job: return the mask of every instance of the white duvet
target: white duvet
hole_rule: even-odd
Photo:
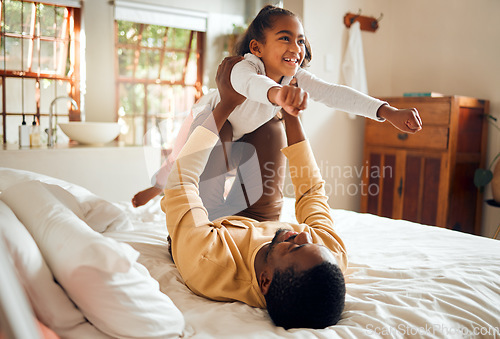
[[[167,316],[185,317],[184,338],[424,338],[500,338],[500,241],[429,226],[341,210],[332,209],[336,228],[346,245],[349,257],[349,267],[345,276],[347,289],[346,304],[341,321],[335,326],[321,330],[297,329],[287,331],[272,324],[265,310],[253,308],[241,303],[214,302],[195,295],[185,286],[167,250],[165,218],[157,198],[135,210],[128,201],[110,206],[78,186],[35,174],[4,169],[0,171],[0,192],[17,181],[38,180],[63,187],[76,197],[88,224],[113,224],[102,235],[130,244],[140,253],[138,260],[159,283],[161,291],[171,299],[177,308],[160,307],[151,311]],[[282,220],[294,222],[293,201],[286,199]],[[134,328],[135,333],[145,333],[139,328]],[[112,210],[122,210],[121,216]],[[151,302],[145,307],[155,308]]]
[[[210,301],[193,294],[185,286],[167,251],[164,217],[159,207],[159,201],[155,200],[140,208],[134,209],[127,203],[120,204],[132,220],[135,232],[112,232],[109,236],[128,242],[141,253],[139,260],[160,283],[161,290],[169,296],[184,315],[186,323],[186,337],[199,338],[403,338],[411,337],[422,338],[491,338],[500,337],[500,241],[429,226],[341,210],[332,210],[337,229],[348,248],[349,266],[346,276],[347,295],[345,308],[341,321],[335,326],[322,330],[297,329],[288,331],[273,326],[265,311],[253,308],[238,302],[228,303]],[[293,200],[286,200],[282,220],[294,221]]]

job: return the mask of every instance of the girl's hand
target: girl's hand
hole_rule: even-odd
[[[400,130],[404,132],[413,134],[422,129],[422,122],[418,112],[416,108],[406,109],[397,109],[388,105],[382,105],[379,109],[377,113],[378,117],[384,118],[390,122],[394,126]]]
[[[280,106],[289,114],[294,116],[298,116],[303,110],[307,108],[308,97],[308,93],[302,89],[296,86],[296,81],[294,78],[290,84],[291,85],[286,85],[280,88],[278,87],[274,87],[269,90],[268,96],[270,101],[275,104]]]

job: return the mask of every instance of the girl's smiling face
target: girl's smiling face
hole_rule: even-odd
[[[273,27],[265,31],[265,42],[259,42],[253,39],[250,43],[250,49],[252,53],[260,58],[264,63],[267,76],[279,83],[283,76],[294,76],[304,59],[306,51],[305,42],[306,42],[303,27],[299,20],[295,17],[291,16],[279,16],[274,19]]]

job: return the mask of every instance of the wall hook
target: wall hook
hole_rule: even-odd
[[[357,14],[347,12],[344,17],[344,22],[345,26],[349,28],[355,22],[359,22],[361,30],[375,32],[378,28],[378,23],[383,17],[383,13],[381,13],[378,19],[372,17],[361,15],[362,11],[360,8]]]
[[[363,10],[359,9],[357,14],[351,18],[350,17],[351,26],[357,18],[361,15],[362,11]]]
[[[378,23],[382,20],[383,16],[383,13],[381,13],[379,17],[379,18],[373,20],[371,24],[371,25],[373,29],[377,29],[378,27]]]

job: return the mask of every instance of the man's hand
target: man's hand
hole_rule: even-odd
[[[382,105],[377,112],[377,116],[383,118],[387,120],[394,126],[400,130],[404,132],[413,134],[422,129],[422,122],[418,112],[416,108],[406,109],[397,109],[388,105]]]
[[[235,64],[244,58],[240,56],[235,56],[231,57],[226,57],[219,66],[216,75],[216,81],[221,99],[219,103],[215,107],[212,113],[212,116],[207,119],[203,124],[210,130],[215,122],[215,127],[219,133],[221,130],[227,119],[234,109],[246,99],[246,98],[235,91],[231,84],[230,79],[231,70]]]
[[[231,84],[230,79],[231,70],[235,64],[244,58],[241,56],[234,56],[230,57],[226,57],[221,63],[218,67],[216,75],[216,82],[221,98],[221,103],[226,107],[235,107],[244,102],[246,98],[240,94],[235,91]]]
[[[302,89],[296,86],[296,79],[294,78],[290,83],[290,85],[286,85],[281,87],[273,87],[269,90],[268,95],[269,100],[273,103],[277,105],[282,107],[287,113],[297,117],[303,110],[307,108],[308,98],[308,93]]]

